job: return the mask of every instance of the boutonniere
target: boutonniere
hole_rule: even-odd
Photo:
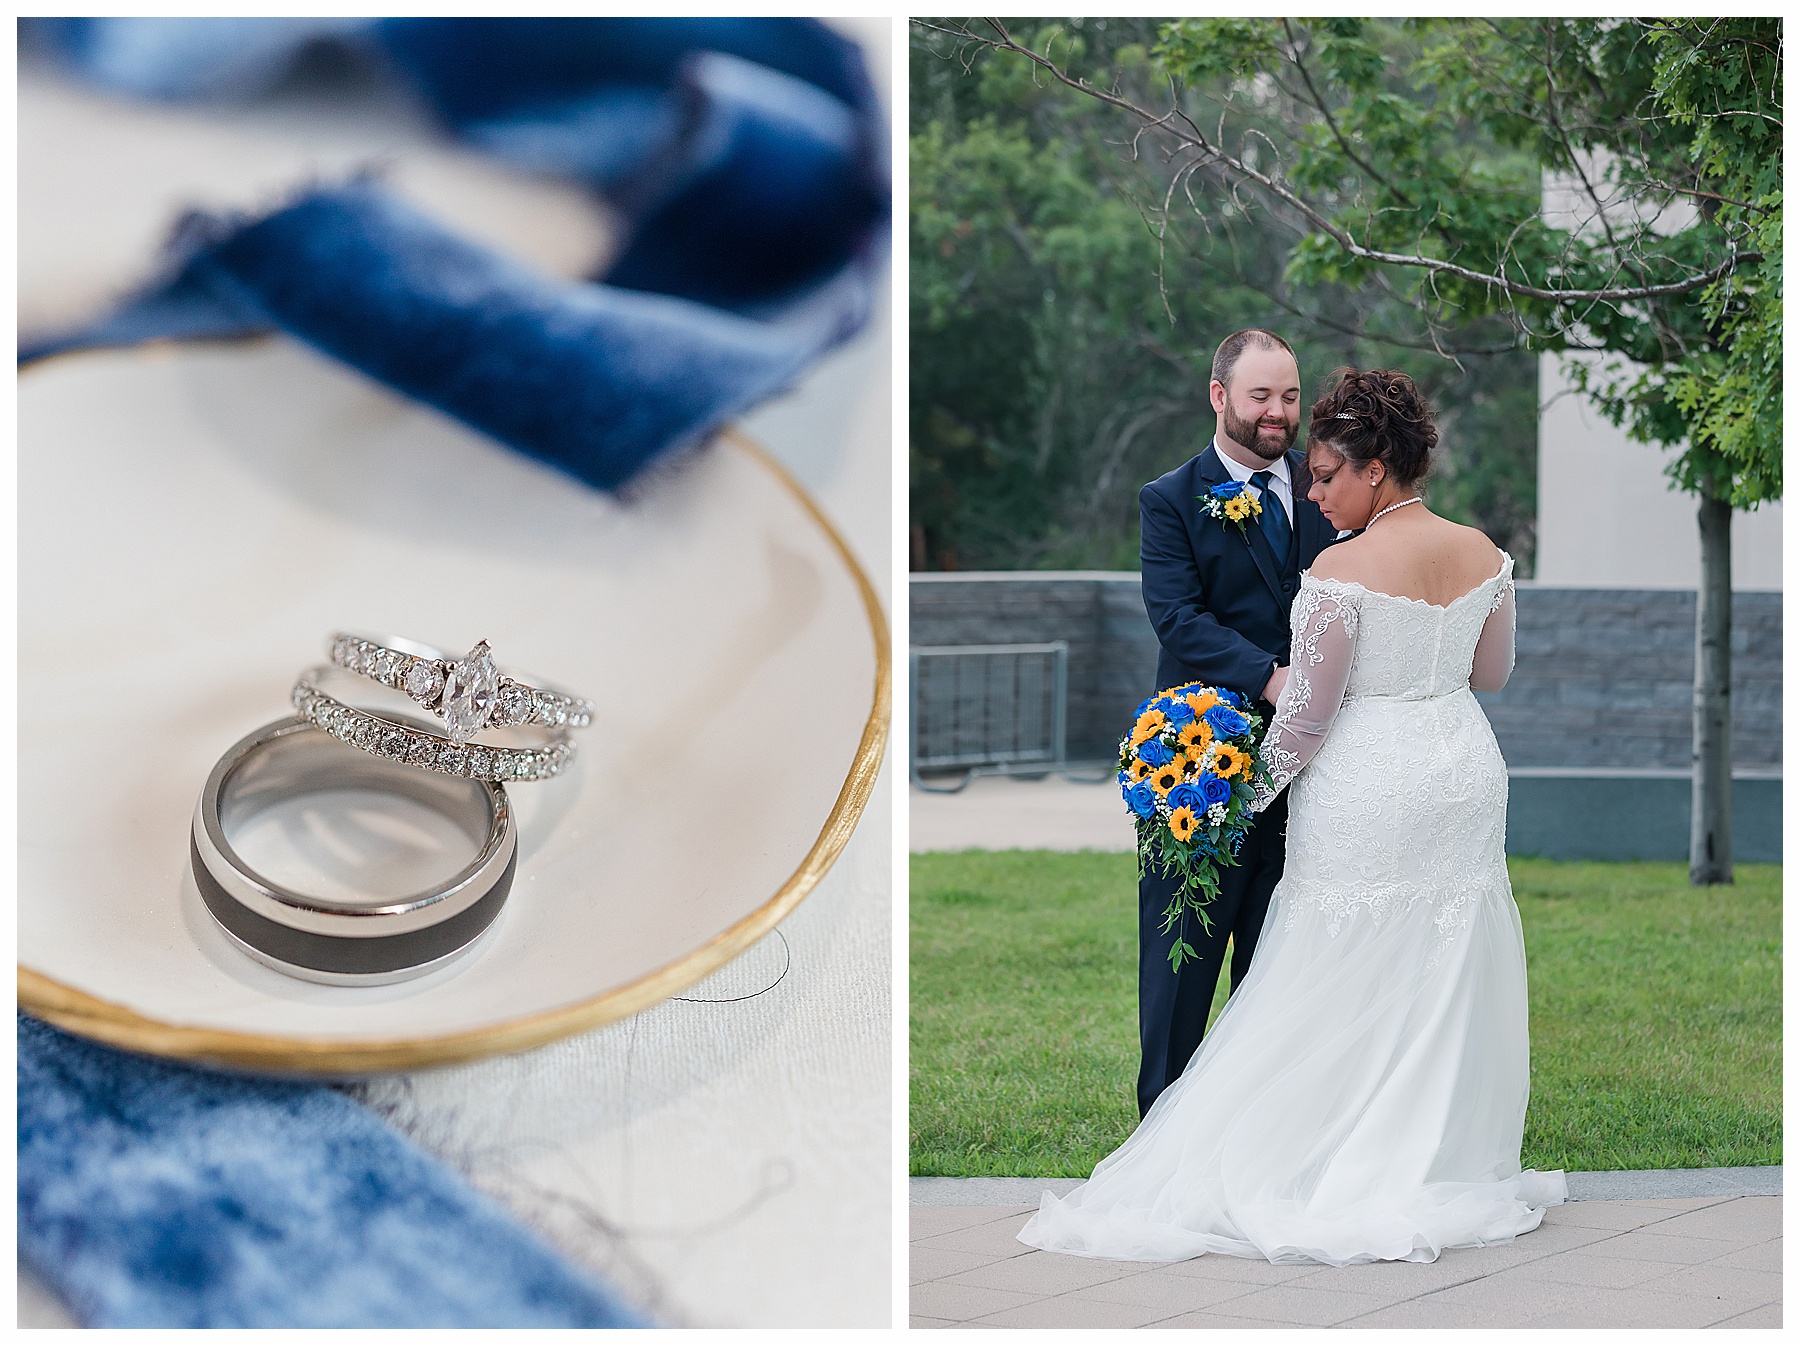
[[[1262,508],[1259,501],[1247,491],[1244,483],[1234,479],[1216,485],[1205,495],[1196,498],[1201,502],[1203,513],[1226,523],[1235,523],[1242,534],[1247,535],[1247,521],[1260,515]]]

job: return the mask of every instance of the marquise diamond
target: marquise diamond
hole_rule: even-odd
[[[465,742],[489,723],[499,685],[500,676],[487,643],[483,639],[464,658],[451,664],[445,682],[440,711],[451,739],[458,744]]]

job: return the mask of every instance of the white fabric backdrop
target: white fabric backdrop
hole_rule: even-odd
[[[358,1090],[372,1104],[666,1323],[682,1325],[888,1325],[891,1320],[891,761],[854,836],[832,871],[776,933],[686,995],[627,1021],[522,1055],[370,1081]],[[71,316],[145,273],[173,205],[190,200],[253,207],[305,174],[384,152],[396,161],[395,182],[439,215],[555,270],[577,275],[604,246],[606,234],[568,195],[428,142],[417,123],[389,108],[286,107],[220,114],[125,106],[28,74],[21,77],[20,314],[32,326]],[[793,469],[848,539],[891,612],[890,317],[885,302],[867,331],[743,425]],[[21,1275],[20,1326],[66,1325],[62,1306]],[[888,84],[888,23],[854,24],[879,87]]]

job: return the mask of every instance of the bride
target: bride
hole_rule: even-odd
[[[1159,1097],[1132,1136],[1066,1198],[1049,1195],[1017,1237],[1039,1248],[1101,1258],[1169,1262],[1219,1252],[1277,1262],[1434,1261],[1443,1248],[1502,1243],[1539,1226],[1545,1207],[1566,1199],[1564,1174],[1520,1171],[1519,1154],[1529,1088],[1526,973],[1521,929],[1504,862],[1507,773],[1489,724],[1471,692],[1503,687],[1513,664],[1513,561],[1478,532],[1433,515],[1418,495],[1437,436],[1420,393],[1403,373],[1346,371],[1311,410],[1308,450],[1312,499],[1336,528],[1367,530],[1324,551],[1303,579],[1292,609],[1292,665],[1262,750],[1273,784],[1259,789],[1258,808],[1290,785],[1287,861],[1248,973],[1180,1078]]]

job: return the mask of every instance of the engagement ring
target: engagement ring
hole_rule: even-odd
[[[298,715],[334,738],[370,754],[439,773],[493,782],[548,780],[561,773],[575,753],[565,728],[541,728],[529,721],[524,728],[543,742],[529,747],[492,746],[468,743],[434,733],[403,713],[377,713],[351,703],[349,692],[333,693],[332,680],[343,676],[332,665],[320,665],[301,674],[292,689],[292,701]]]
[[[435,647],[395,637],[369,638],[340,633],[333,636],[329,655],[333,664],[397,690],[442,719],[451,740],[460,745],[484,729],[531,725],[560,729],[586,727],[591,721],[593,703],[556,689],[522,681],[499,671],[484,639],[459,660]]]

